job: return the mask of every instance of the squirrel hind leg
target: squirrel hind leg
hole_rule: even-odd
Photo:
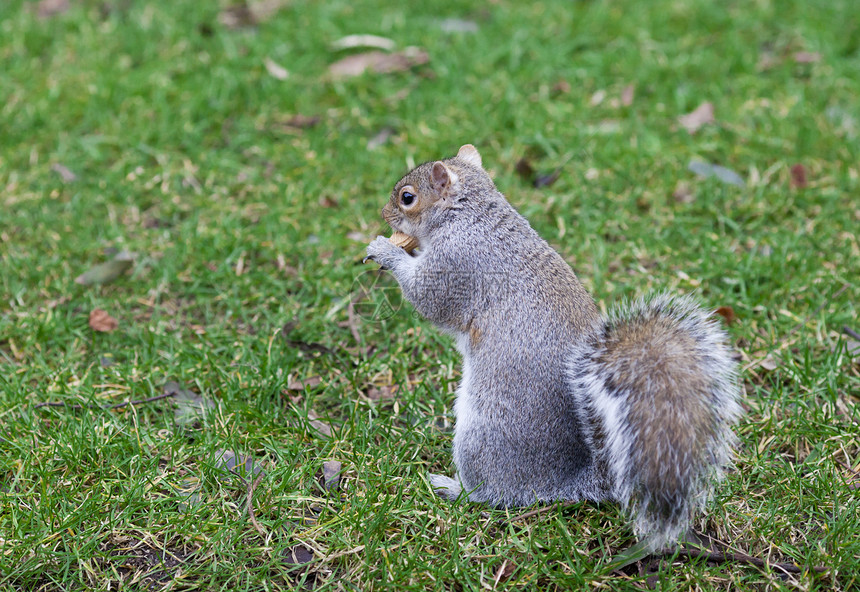
[[[452,501],[457,499],[461,493],[462,487],[459,480],[442,475],[430,473],[429,476],[429,481],[435,492],[435,493],[441,497]]]

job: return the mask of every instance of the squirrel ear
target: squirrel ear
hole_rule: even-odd
[[[456,182],[457,178],[456,174],[445,166],[442,162],[437,161],[433,163],[430,174],[430,181],[433,187],[438,191],[442,190]]]
[[[482,160],[480,154],[474,146],[470,144],[466,144],[461,147],[458,152],[457,157],[474,166],[481,168],[482,166]]]

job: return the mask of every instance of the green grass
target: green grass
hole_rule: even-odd
[[[452,155],[463,142],[476,143],[499,187],[569,261],[603,307],[657,289],[697,293],[710,306],[731,306],[738,318],[730,329],[743,360],[748,413],[740,426],[737,465],[696,527],[743,553],[830,571],[789,576],[740,564],[663,563],[655,576],[660,588],[851,590],[860,575],[858,358],[846,353],[842,326],[858,330],[860,193],[860,26],[854,1],[715,2],[700,0],[386,3],[377,0],[294,3],[252,28],[232,29],[219,22],[219,3],[182,0],[73,2],[69,11],[41,20],[30,2],[10,0],[0,11],[0,589],[273,589],[300,586],[321,590],[642,589],[652,573],[600,573],[602,562],[635,542],[619,508],[584,504],[512,522],[513,513],[439,501],[427,486],[427,471],[450,472],[451,407],[459,363],[451,342],[404,306],[384,321],[348,312],[366,240],[387,230],[378,214],[392,185],[411,163]],[[426,49],[430,63],[407,72],[330,80],[326,67],[346,54],[329,49],[333,40],[367,32]],[[106,411],[95,407],[159,395],[171,379],[205,398],[210,408],[198,421],[177,421],[171,399]],[[74,278],[123,249],[137,254],[132,272],[105,286],[78,286]],[[224,448],[253,459],[265,474],[252,493],[258,531],[246,511],[250,476],[231,476],[217,459]],[[686,169],[691,159],[720,164],[741,174],[745,188],[699,179]],[[676,119],[706,101],[713,102],[717,122],[689,135]],[[523,156],[540,172],[563,169],[553,187],[536,189],[514,171]],[[319,477],[324,461],[343,463],[339,491],[327,491]],[[94,333],[87,318],[98,307],[120,322],[114,332]],[[478,33],[448,33],[438,25],[444,17],[472,20]],[[284,123],[294,114],[320,118],[314,127],[295,130]],[[803,165],[809,186],[792,186],[790,167]],[[266,57],[290,71],[285,81],[266,72]],[[388,127],[393,135],[373,151],[367,141]],[[317,415],[333,429],[328,439],[310,424]],[[305,566],[287,560],[296,551],[315,557]],[[636,85],[632,104],[620,104],[622,89]],[[683,182],[693,194],[684,200],[671,196]],[[817,62],[796,63],[800,51],[817,54]],[[48,400],[87,408],[35,407]],[[76,175],[66,182],[57,164]],[[505,564],[514,571],[494,582]]]

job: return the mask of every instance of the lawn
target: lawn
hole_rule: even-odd
[[[751,2],[592,0],[391,3],[378,0],[229,4],[186,0],[4,0],[0,6],[0,589],[25,590],[475,590],[482,589],[848,590],[860,586],[860,280],[860,23],[854,0],[758,0]],[[361,261],[367,241],[389,231],[379,214],[393,184],[415,163],[453,155],[466,142],[475,143],[501,191],[568,260],[604,310],[630,297],[662,290],[693,294],[722,312],[741,360],[746,413],[740,425],[736,465],[695,527],[718,550],[764,559],[767,566],[677,558],[645,561],[611,573],[602,567],[636,541],[616,505],[581,503],[528,516],[435,498],[426,473],[451,473],[452,398],[460,373],[454,344],[400,301],[392,280]],[[383,60],[378,70],[354,71],[363,59]],[[800,567],[788,575],[774,563]]]

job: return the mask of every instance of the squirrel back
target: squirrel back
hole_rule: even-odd
[[[408,301],[426,318],[453,335],[463,358],[463,379],[456,395],[453,452],[457,473],[454,478],[431,474],[430,482],[439,495],[452,499],[464,494],[473,501],[502,506],[528,505],[536,501],[615,499],[631,511],[636,533],[653,549],[675,540],[687,527],[695,510],[700,508],[729,458],[733,438],[730,429],[740,415],[735,365],[725,334],[711,317],[690,299],[662,296],[638,302],[604,318],[569,266],[531,227],[494,186],[475,147],[466,144],[453,158],[422,164],[403,177],[394,188],[382,215],[393,229],[417,239],[419,249],[411,254],[380,236],[367,247],[368,257],[392,272]]]

